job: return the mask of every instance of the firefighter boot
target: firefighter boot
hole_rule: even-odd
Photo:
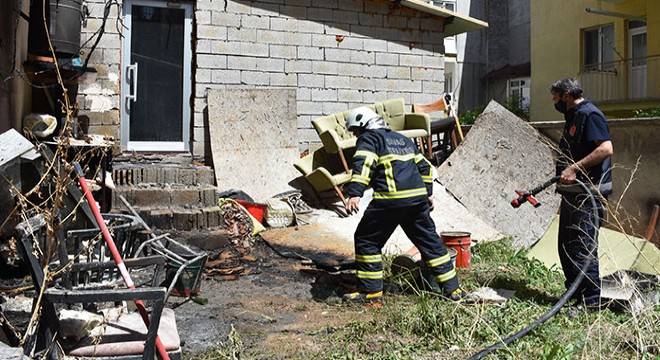
[[[360,292],[356,292],[352,293],[344,294],[343,298],[342,298],[344,302],[359,303],[381,303],[383,291],[378,292],[366,293]]]
[[[445,294],[446,297],[450,300],[454,302],[457,302],[463,299],[467,294],[466,292],[459,287],[452,291]]]

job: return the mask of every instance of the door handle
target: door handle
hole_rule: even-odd
[[[130,81],[131,87],[130,93],[126,96],[128,100],[135,102],[137,101],[137,90],[138,68],[138,62],[133,64],[126,67],[126,71],[127,81]]]

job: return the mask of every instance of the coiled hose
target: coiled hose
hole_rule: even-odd
[[[468,360],[477,360],[491,353],[502,346],[507,345],[524,336],[544,322],[553,317],[568,301],[575,292],[583,280],[585,276],[586,269],[591,265],[592,260],[590,256],[585,262],[580,272],[570,287],[561,297],[555,305],[550,310],[537,320],[527,326],[516,333],[482,350],[468,358]],[[590,188],[577,178],[576,181],[588,196],[592,204],[594,222],[596,231],[600,225],[600,218],[594,194]]]

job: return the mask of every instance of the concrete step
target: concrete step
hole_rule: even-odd
[[[119,198],[121,194],[152,229],[186,231],[218,228],[225,227],[218,204],[218,196],[213,169],[206,166],[194,164],[189,161],[181,161],[167,162],[169,156],[158,161],[150,162],[156,158],[140,159],[135,163],[134,159],[113,162],[113,180],[117,189],[112,191],[112,209],[127,210]]]
[[[117,186],[113,192],[112,207],[121,207],[122,203],[118,196],[123,195],[126,200],[133,206],[138,207],[162,208],[179,207],[192,209],[213,206],[217,206],[218,199],[216,187],[210,184],[193,186],[167,183],[168,184],[156,184],[142,183],[138,185],[128,186]]]
[[[204,230],[213,229],[224,227],[224,222],[219,205],[212,207],[205,207],[192,209],[188,208],[173,207],[169,208],[145,208],[137,207],[135,209],[143,220],[153,229],[165,230],[172,229],[179,231]]]
[[[207,166],[191,164],[146,164],[138,163],[118,162],[113,165],[113,178],[115,185],[120,186],[124,185],[129,186],[143,184],[177,184],[193,186],[196,185],[215,185],[215,177],[213,169]]]

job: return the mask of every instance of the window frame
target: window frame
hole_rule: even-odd
[[[615,36],[615,27],[613,23],[610,23],[594,27],[583,29],[581,38],[582,40],[582,67],[587,71],[611,71],[615,69],[615,57],[616,51],[613,47]],[[587,63],[588,59],[593,57],[592,51],[596,50],[597,61],[594,63]],[[594,34],[594,31],[597,37],[596,43],[592,44],[588,36]],[[605,39],[607,35],[603,34],[606,31],[610,32],[611,38],[609,42]],[[597,47],[592,50],[593,44]]]

